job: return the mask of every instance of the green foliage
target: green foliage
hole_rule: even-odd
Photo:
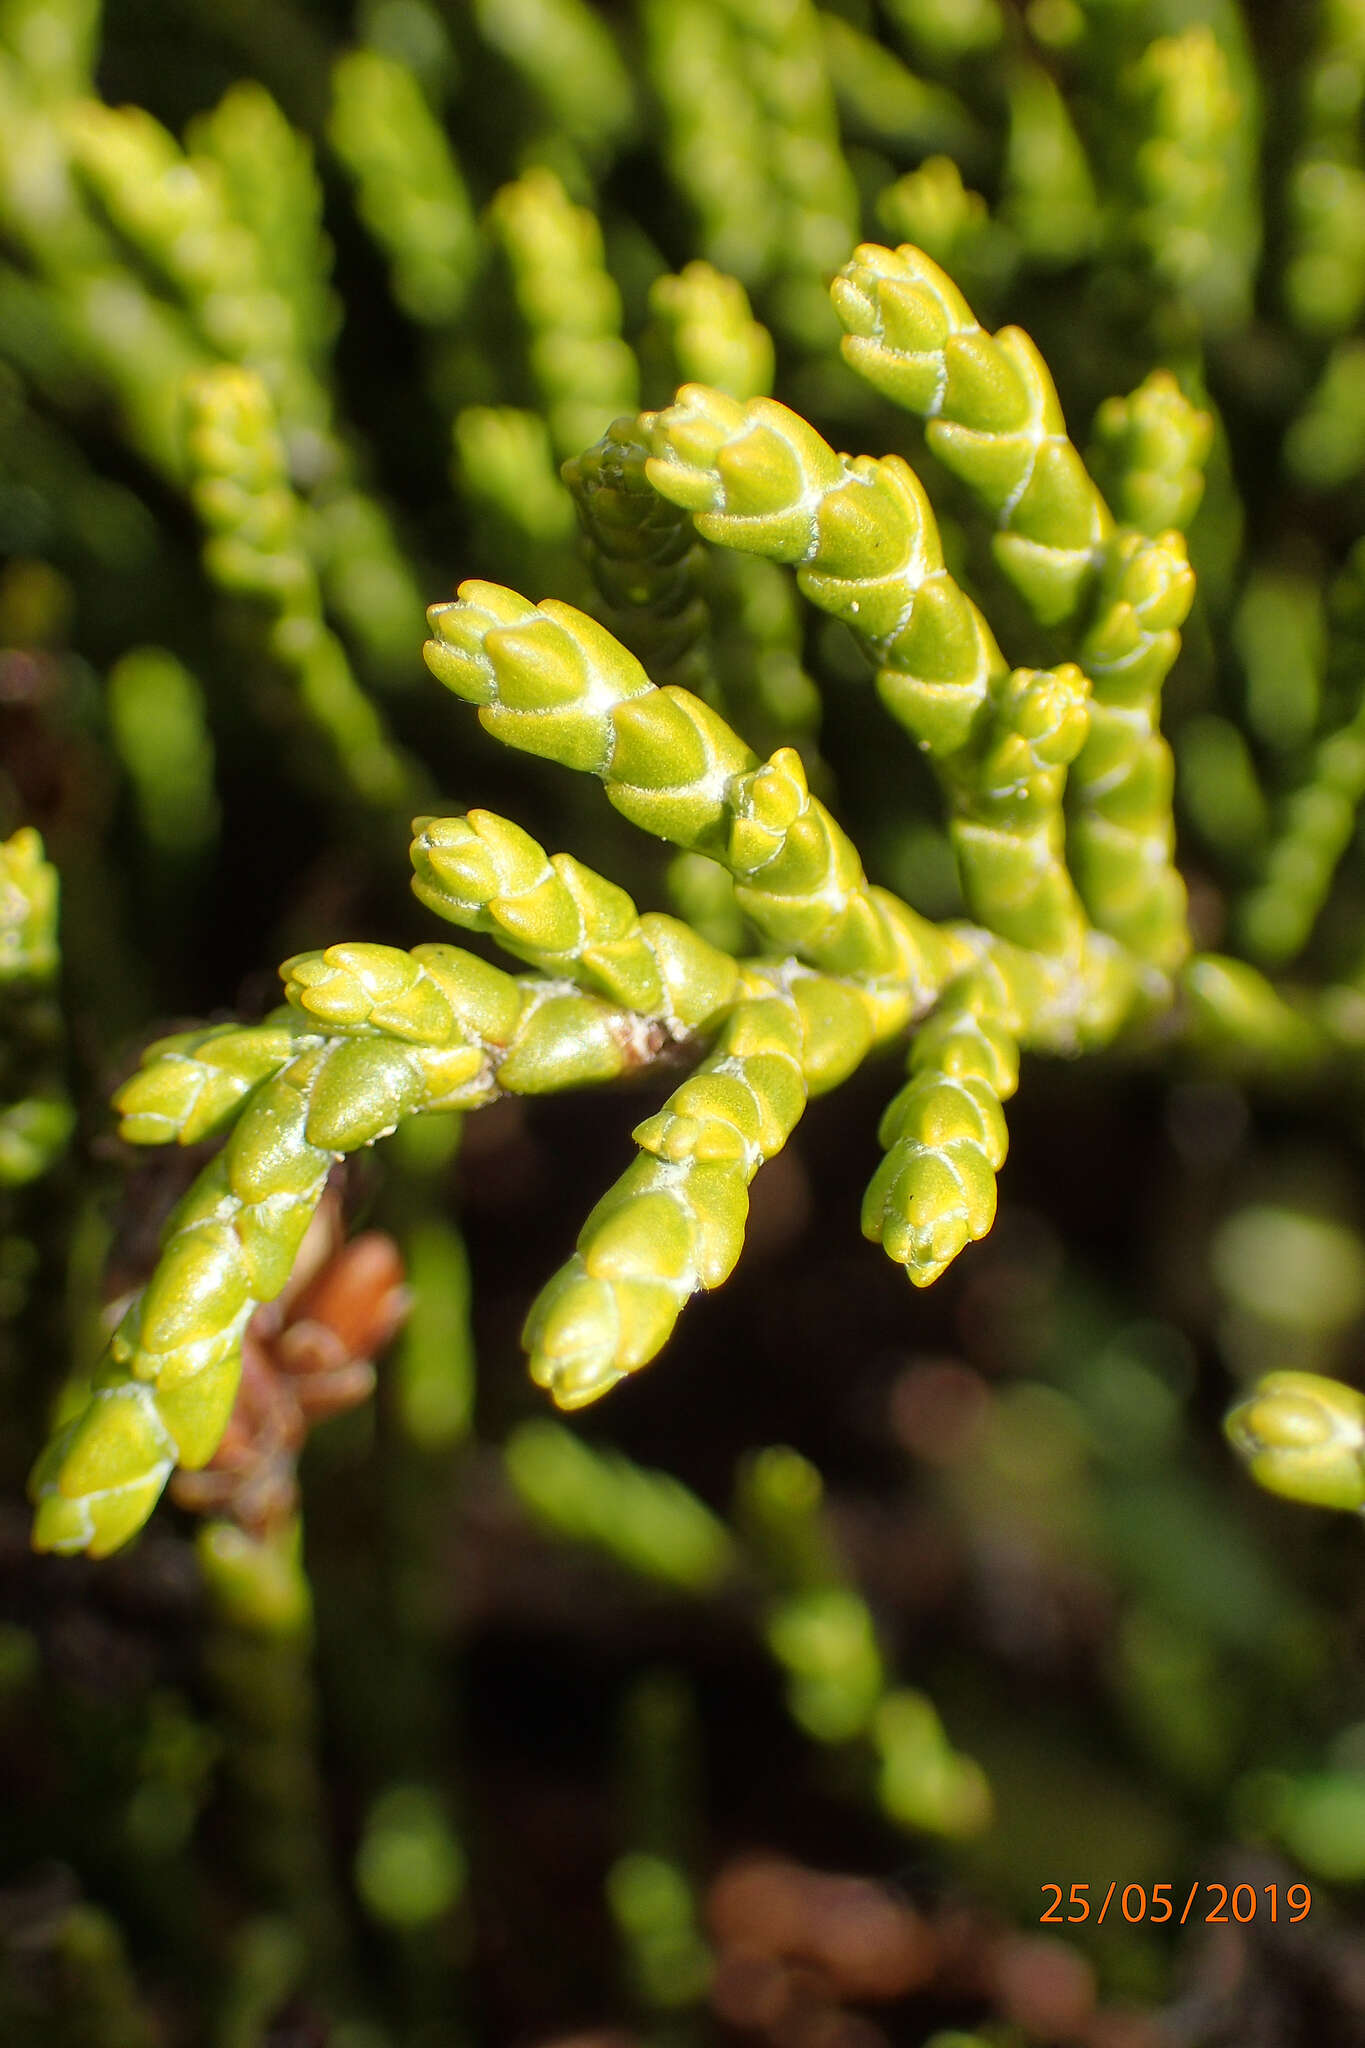
[[[0,912],[0,975],[7,987],[51,983],[58,964],[57,931],[58,878],[54,867],[45,860],[42,840],[31,828],[18,831],[4,844]]]
[[[574,455],[597,436],[612,417],[636,404],[636,360],[620,334],[621,305],[617,288],[605,267],[600,229],[594,214],[571,203],[560,181],[548,169],[534,169],[497,193],[492,216],[511,271],[514,293],[528,332],[530,367],[558,458]]]
[[[225,2045],[289,2027],[352,2048],[474,2039],[490,1829],[475,1734],[446,1722],[447,1647],[520,1602],[564,1631],[586,1698],[618,1627],[649,1658],[623,1720],[621,1807],[587,1828],[621,1995],[651,2041],[699,2039],[702,2003],[734,2028],[841,2039],[853,2007],[934,1988],[926,2024],[1089,2039],[1090,2012],[1030,2004],[1027,1962],[974,1938],[992,2005],[958,1999],[916,1878],[920,1976],[870,1990],[833,1915],[826,1946],[729,1947],[689,1817],[703,1806],[687,1746],[698,1699],[731,1696],[698,1651],[758,1644],[819,1767],[818,1798],[938,1841],[955,1885],[1035,1924],[1037,1872],[1019,1847],[1030,1803],[1055,1817],[1078,1875],[1092,1805],[1111,1868],[1178,1871],[1217,1812],[1225,1837],[1353,1884],[1362,1873],[1360,1730],[1330,1728],[1330,1633],[1304,1585],[1327,1583],[1311,1534],[1286,1536],[1289,1571],[1255,1538],[1254,1505],[1194,1390],[1220,1358],[1236,1377],[1226,1436],[1270,1494],[1356,1514],[1365,1505],[1365,1400],[1340,1374],[1360,1312],[1358,1121],[1365,860],[1365,17],[1359,0],[1320,0],[1291,24],[1218,0],[361,0],[355,11],[0,0],[0,1385],[18,1475],[48,1428],[33,1472],[36,1548],[105,1557],[142,1528],[176,1469],[217,1477],[261,1452],[289,1465],[332,1373],[309,1250],[347,1185],[406,1261],[412,1314],[375,1408],[321,1432],[303,1473],[308,1545],[291,1510],[261,1535],[219,1520],[200,1532],[202,1670],[106,1748],[139,1756],[137,1796],[33,1857],[132,1896],[127,1940],[102,1905],[43,1903],[37,1933],[0,1931],[0,2032],[27,2047],[35,1954],[51,1982],[35,2039],[176,2043],[189,1980],[211,1981]],[[49,1708],[30,1625],[71,1567],[45,1560],[0,1633],[0,1708],[77,1756],[79,1803],[117,1773]],[[196,1896],[199,1807],[219,1795],[243,1825],[229,1887],[192,1940],[167,1902]],[[674,1364],[604,1411],[611,1438],[527,1414],[545,1391],[566,1412],[636,1378],[699,1303]],[[518,2036],[598,1997],[586,1975],[529,1989],[492,2023]],[[1116,1931],[1113,1983],[1145,1996],[1165,1968],[1164,1934]],[[172,1148],[112,1216],[107,1094],[125,1146]],[[343,1857],[318,1749],[316,1631],[329,1754],[367,1759],[346,1786]],[[297,1314],[299,1390],[271,1394],[261,1352]],[[476,949],[422,940],[394,850],[410,832],[411,893]],[[876,1254],[837,1233],[861,1229],[927,1298],[885,1295]],[[117,1586],[180,1553],[169,1515]],[[516,1099],[609,1091],[578,1123]],[[512,1684],[568,1741],[582,1713]],[[1048,1684],[1088,1687],[1083,1745]],[[284,1003],[262,1015],[261,964],[281,957]],[[519,1324],[532,1388],[502,1370]],[[1209,2024],[1239,2039],[1253,2025],[1220,2005]]]
[[[1283,281],[1287,309],[1299,328],[1318,335],[1347,333],[1365,304],[1365,172],[1358,111],[1365,96],[1365,17],[1355,0],[1334,0],[1322,8],[1317,24],[1318,41],[1301,83],[1302,127],[1289,181],[1293,244]]]
[[[696,1497],[665,1473],[644,1471],[618,1455],[603,1454],[546,1418],[522,1424],[506,1443],[503,1466],[513,1487],[535,1516],[562,1535],[606,1550],[640,1573],[699,1593],[711,1589],[734,1569],[735,1557],[727,1529]]]
[[[595,997],[559,994],[554,983],[521,983],[448,945],[425,946],[407,954],[383,946],[344,945],[290,960],[282,971],[291,1005],[266,1026],[185,1035],[155,1044],[119,1098],[126,1136],[143,1143],[189,1142],[232,1125],[227,1144],[196,1181],[169,1224],[156,1277],[119,1325],[88,1407],[53,1440],[35,1473],[36,1540],[44,1549],[109,1551],[141,1525],[177,1463],[193,1470],[207,1462],[221,1440],[236,1393],[245,1327],[254,1308],[282,1291],[335,1159],[390,1133],[408,1116],[477,1106],[503,1092],[536,1093],[612,1077],[641,1056],[633,1015]]]
[[[985,1236],[995,1218],[995,1176],[1006,1158],[1007,1134],[1001,1106],[1018,1085],[1018,1048],[997,1017],[990,987],[966,975],[954,988],[916,1039],[911,1058],[911,1079],[887,1108],[878,1134],[887,1154],[868,1188],[863,1211],[864,1234],[878,1241],[919,1286],[936,1280],[968,1242]]]
[[[1212,443],[1212,420],[1186,398],[1175,378],[1167,371],[1155,370],[1129,396],[1107,399],[1095,418],[1096,448],[1091,461],[1106,481],[1118,518],[1155,537],[1172,528],[1185,532],[1196,513],[1204,492],[1204,469]]]
[[[815,1467],[788,1446],[770,1446],[750,1459],[738,1477],[737,1518],[766,1564],[775,1589],[768,1606],[766,1631],[769,1648],[786,1674],[790,1708],[798,1723],[817,1740],[829,1744],[867,1743],[875,1761],[879,1803],[899,1823],[950,1837],[973,1834],[986,1824],[991,1795],[978,1765],[952,1748],[932,1704],[921,1694],[889,1686],[872,1614],[857,1590],[845,1582],[822,1515],[823,1483]]]
[[[410,317],[428,326],[442,327],[456,316],[469,288],[478,254],[473,214],[461,171],[442,129],[409,69],[375,50],[354,50],[338,61],[333,74],[329,140],[356,182],[361,215],[389,257],[395,297]]]
[[[32,828],[22,828],[0,845],[0,994],[5,1022],[3,1102],[0,1106],[0,1187],[22,1185],[44,1174],[70,1141],[75,1115],[62,1079],[62,1022],[52,995],[58,967],[57,909],[58,881],[56,870],[45,858],[41,837]]]
[[[259,375],[221,367],[188,384],[185,394],[194,505],[208,534],[204,567],[227,590],[259,602],[271,617],[268,647],[297,687],[303,714],[327,736],[353,795],[367,804],[389,806],[420,789],[421,777],[389,741],[381,714],[357,682],[340,639],[325,623],[317,574],[303,542],[303,511],[289,483],[288,459],[267,387]]]
[[[835,304],[847,331],[843,352],[853,366],[897,403],[927,419],[926,444],[947,469],[965,482],[997,524],[996,559],[1040,621],[1057,624],[1074,613],[1110,522],[1102,500],[1067,436],[1051,376],[1028,337],[1011,328],[992,338],[981,331],[964,299],[936,266],[913,248],[894,252],[865,247],[838,277]]]
[[[1341,1383],[1312,1374],[1285,1372],[1267,1375],[1251,1397],[1231,1411],[1227,1420],[1228,1435],[1259,1484],[1276,1493],[1318,1506],[1356,1510],[1365,1505],[1365,1471],[1362,1467],[1362,1451],[1365,1447],[1365,1398]]]
[[[1020,1045],[1102,1044],[1134,1009],[1148,968],[1147,1005],[1190,951],[1157,703],[1194,591],[1180,533],[1118,526],[1066,434],[1050,375],[1026,335],[985,336],[948,279],[919,251],[864,248],[835,284],[851,365],[928,420],[928,444],[994,519],[996,560],[1043,624],[1056,628],[1090,597],[1073,664],[1009,671],[982,614],[948,571],[925,490],[900,458],[840,458],[800,416],[773,401],[689,384],[665,413],[625,421],[568,468],[606,608],[653,669],[582,612],[478,582],[432,610],[428,665],[502,743],[595,775],[627,820],[729,870],[738,907],[777,956],[742,966],[676,919],[640,915],[625,891],[490,812],[415,821],[415,892],[442,916],[495,937],[547,979],[520,985],[450,948],[339,945],[285,963],[288,1022],[163,1043],[122,1095],[126,1135],[184,1141],[242,1119],[171,1225],[158,1276],[115,1340],[91,1408],[55,1441],[36,1477],[43,1545],[113,1547],[143,1518],[174,1464],[202,1465],[223,1435],[247,1317],[282,1287],[333,1160],[424,1112],[611,1077],[688,1034],[713,1038],[695,1073],[634,1133],[642,1155],[589,1215],[572,1258],[534,1303],[525,1329],[532,1377],[568,1409],[590,1402],[658,1354],[691,1294],[723,1283],[739,1258],[753,1174],[787,1142],[808,1098],[847,1077],[874,1045],[918,1019],[907,1084],[888,1109],[862,1227],[923,1287],[991,1227]],[[761,763],[719,713],[675,678],[711,690],[704,558],[699,539],[797,565],[802,592],[851,627],[874,661],[882,699],[935,763],[972,928],[936,928],[866,875],[790,746]],[[262,387],[226,371],[199,385],[191,445],[221,577],[284,600],[277,641],[308,622],[311,657],[331,646],[304,556],[280,585],[292,506]],[[582,349],[611,352],[615,307],[570,284],[601,258],[595,225],[545,172],[503,189],[496,203],[552,424],[561,387],[591,408],[592,372],[573,378],[555,324],[573,299]],[[1208,423],[1160,380],[1102,414],[1101,433],[1132,509],[1193,512]],[[339,665],[324,688],[305,666],[304,698],[354,764],[384,758]],[[730,326],[743,302],[720,299],[718,316]]]
[[[1256,127],[1256,106],[1244,52],[1201,22],[1179,34],[1153,40],[1122,81],[1146,134],[1133,155],[1133,233],[1160,284],[1182,294],[1205,326],[1219,329],[1246,317],[1258,234],[1249,188],[1249,160]]]
[[[143,830],[150,844],[172,856],[188,856],[202,850],[215,835],[218,823],[212,742],[205,718],[202,690],[192,675],[171,655],[159,649],[135,649],[122,659],[109,676],[109,711],[114,743],[132,781]]]
[[[1068,844],[1081,894],[1094,923],[1168,974],[1181,966],[1189,950],[1185,886],[1175,865],[1172,756],[1160,728],[1160,690],[1180,650],[1180,637],[1195,591],[1181,533],[1169,529],[1148,540],[1140,530],[1120,529],[1107,545],[1094,617],[1080,652],[1093,681],[1089,726],[1069,784]]]

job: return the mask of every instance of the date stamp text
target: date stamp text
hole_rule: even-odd
[[[1257,1920],[1297,1922],[1306,1918],[1312,1907],[1311,1889],[1304,1883],[1227,1886],[1217,1882],[1195,1880],[1182,1899],[1171,1883],[1159,1882],[1148,1887],[1134,1881],[1120,1888],[1117,1879],[1110,1881],[1101,1901],[1086,1881],[1068,1886],[1047,1882],[1040,1886],[1046,1903],[1039,1916],[1041,1924],[1079,1924],[1092,1919],[1101,1926],[1112,1913],[1130,1924],[1244,1924]]]

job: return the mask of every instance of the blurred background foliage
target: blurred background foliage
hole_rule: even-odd
[[[664,1358],[572,1427],[550,1419],[520,1370],[518,1330],[530,1298],[627,1152],[640,1096],[504,1103],[415,1128],[353,1167],[320,1257],[332,1288],[295,1309],[329,1344],[337,1415],[307,1443],[305,1530],[291,1512],[305,1417],[288,1384],[290,1327],[260,1332],[260,1405],[235,1487],[164,1510],[135,1548],[106,1564],[32,1558],[23,1477],[99,1352],[106,1307],[146,1277],[159,1227],[198,1159],[141,1158],[112,1139],[105,1103],[148,1039],[195,1015],[260,1015],[279,958],[348,935],[404,945],[433,936],[406,886],[413,811],[485,803],[734,940],[734,899],[688,861],[666,863],[571,777],[506,754],[437,693],[421,667],[422,609],[462,575],[587,603],[587,578],[558,464],[685,376],[761,389],[768,382],[842,448],[905,450],[922,473],[965,578],[1018,661],[1048,658],[910,422],[855,381],[824,288],[861,234],[914,240],[960,281],[988,325],[1014,320],[1035,335],[1085,445],[1101,404],[1158,365],[1216,422],[1208,488],[1189,534],[1200,579],[1168,694],[1180,837],[1197,936],[1312,991],[1348,1052],[1365,1038],[1365,9],[1360,0],[0,0],[0,830],[11,836],[0,996],[0,2036],[60,2048],[462,2048],[462,2044],[773,2042],[779,2048],[1355,2044],[1365,2037],[1365,1628],[1358,1529],[1258,1494],[1232,1462],[1219,1418],[1242,1385],[1273,1368],[1353,1373],[1365,1324],[1359,1062],[1266,1061],[1249,1016],[1201,1054],[1161,1044],[1031,1072],[1015,1111],[994,1234],[925,1296],[858,1235],[858,1197],[873,1162],[885,1068],[813,1107],[798,1140],[759,1179],[747,1257]],[[875,878],[936,917],[959,908],[928,778],[907,746],[881,729],[848,641],[802,613],[778,572],[726,563],[721,648],[747,737],[797,744]],[[1256,1887],[1254,1923],[1039,1927],[1051,1884]],[[265,409],[258,465],[234,472],[193,398],[216,365]],[[1092,459],[1160,482],[1162,422],[1098,414]],[[61,880],[61,970],[28,926],[41,838]],[[411,1308],[370,1402],[364,1369],[405,1268]],[[397,1252],[340,1280],[340,1213]],[[1286,1887],[1307,1882],[1311,1913],[1287,1925]]]

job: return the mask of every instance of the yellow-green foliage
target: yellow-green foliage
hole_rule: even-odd
[[[881,2038],[932,2048],[1242,2028],[1258,1995],[1289,2035],[1356,2038],[1346,1894],[1286,1923],[1290,1862],[1318,1885],[1365,1879],[1365,1751],[1334,1675],[1365,1478],[1365,1398],[1349,1379],[1365,1298],[1358,1136],[1365,1023],[1365,0],[361,0],[0,2],[0,1469],[13,1490],[31,1463],[37,1562],[7,1557],[0,1682],[16,1847],[0,1877],[0,2037],[7,2048],[327,2040],[357,2048],[561,2039],[587,2023],[624,2040]],[[1146,2010],[1189,1928],[1094,1925],[1104,1877],[1217,1870],[1217,1842],[1270,1850],[1247,1972],[1187,1976],[1174,2008]],[[1091,1926],[1037,1927],[1039,1877],[1092,1883]],[[828,1869],[727,1859],[744,1838],[808,1844]],[[137,1537],[169,1485],[158,1531],[110,1571],[87,1568]],[[1213,1422],[1220,1359],[1234,1384],[1224,1446]]]
[[[41,1464],[42,1541],[108,1548],[138,1524],[173,1463],[207,1459],[231,1404],[245,1319],[278,1290],[333,1160],[426,1112],[613,1077],[663,1060],[692,1070],[635,1133],[640,1156],[598,1205],[526,1325],[533,1377],[574,1407],[654,1357],[692,1293],[719,1285],[740,1255],[751,1177],[788,1140],[806,1104],[890,1040],[908,1038],[909,1080],[887,1107],[863,1227],[923,1287],[991,1224],[1020,1052],[1078,1053],[1152,1024],[1291,1064],[1324,1039],[1245,964],[1198,954],[1178,853],[1174,768],[1161,711],[1205,559],[1225,605],[1240,516],[1199,348],[1245,319],[1258,250],[1253,66],[1235,19],[1139,22],[1132,10],[1033,8],[1021,41],[1000,9],[905,0],[890,12],[904,53],[800,0],[642,0],[639,82],[611,25],[576,0],[475,7],[454,36],[430,9],[362,9],[359,46],[334,53],[310,142],[264,86],[243,81],[177,137],[142,107],[108,107],[95,91],[89,12],[11,0],[0,23],[0,199],[22,408],[101,390],[136,456],[196,507],[209,579],[237,602],[252,705],[323,756],[299,782],[388,828],[414,810],[413,883],[421,902],[528,964],[516,980],[451,947],[333,945],[285,963],[285,1011],[162,1041],[118,1099],[134,1141],[225,1142],[168,1228],[160,1269],[114,1339],[92,1401]],[[315,146],[341,164],[399,310],[417,325],[482,569],[505,555],[565,594],[470,579],[432,609],[428,667],[502,745],[596,777],[620,817],[673,847],[677,916],[639,910],[617,883],[490,811],[436,812],[427,773],[371,694],[401,679],[416,585],[396,524],[340,415],[338,311]],[[1343,112],[1361,68],[1356,11],[1327,7],[1306,70],[1293,157],[1284,301],[1321,351],[1290,405],[1284,461],[1310,483],[1340,480],[1356,427],[1358,251],[1345,220],[1360,147]],[[1315,728],[1336,674],[1316,641],[1296,705],[1269,687],[1262,621],[1299,573],[1269,564],[1244,581],[1235,612],[1253,741],[1283,756],[1283,822],[1231,924],[1241,944],[1272,967],[1310,943],[1365,789],[1354,703],[1326,735]],[[175,654],[143,649],[111,667],[109,725],[148,847],[199,857],[216,834],[214,695]],[[1093,261],[1116,359],[1127,307],[1139,307],[1147,374],[1099,406],[1090,463],[1070,433],[1045,354],[1018,325],[985,326],[938,256],[987,294]],[[821,675],[862,671],[939,788],[941,818],[873,819],[876,857],[863,858],[816,742]],[[601,168],[655,142],[704,254],[668,274],[648,231],[602,199]],[[1205,700],[1188,728],[1193,822],[1247,860],[1210,789],[1237,748],[1247,818],[1269,815],[1244,738]],[[468,60],[504,79],[527,139],[486,177],[445,116]],[[907,874],[930,847],[966,918],[930,914],[872,877],[887,847]],[[19,1124],[47,1118],[34,1163],[58,1148],[68,1119],[49,1058],[40,1090],[7,1113],[23,1179]],[[995,165],[973,106],[987,77],[1009,129]],[[929,461],[884,449],[897,430],[883,399],[918,416]],[[866,209],[932,245],[856,242]],[[579,514],[597,618],[568,556],[571,502]],[[1058,348],[1049,283],[1036,303]],[[1197,675],[1212,627],[1197,614]]]
[[[657,1355],[690,1295],[722,1284],[742,1251],[749,1181],[787,1141],[810,1096],[838,1084],[876,1045],[914,1025],[909,1082],[887,1110],[863,1227],[923,1287],[991,1225],[1020,1045],[1066,1050],[1105,1042],[1138,1009],[1171,1002],[1188,945],[1172,851],[1170,774],[1155,705],[1191,595],[1180,535],[1118,527],[1065,431],[1049,375],[1026,336],[985,337],[949,280],[921,252],[864,247],[835,285],[852,366],[930,416],[931,446],[974,487],[996,524],[1001,565],[1048,624],[1076,614],[1075,661],[1011,671],[978,607],[948,571],[929,498],[902,458],[840,456],[789,407],[695,385],[569,465],[609,609],[660,672],[707,683],[704,541],[793,564],[804,595],[850,625],[873,661],[882,698],[937,769],[964,896],[978,923],[939,927],[867,879],[859,856],[788,746],[761,760],[713,707],[675,679],[660,683],[610,632],[570,606],[477,581],[431,612],[430,668],[503,744],[596,775],[625,819],[730,872],[737,905],[771,951],[740,962],[672,917],[639,914],[625,891],[492,813],[415,821],[415,892],[439,914],[496,938],[542,977],[517,983],[449,947],[338,946],[285,963],[287,1009],[268,1025],[163,1042],[120,1097],[125,1133],[146,1143],[237,1126],[172,1223],[157,1275],[116,1336],[90,1406],[49,1450],[35,1479],[43,1544],[109,1549],[141,1521],[174,1463],[202,1465],[226,1424],[246,1318],[282,1286],[333,1159],[423,1112],[611,1077],[679,1040],[698,1040],[696,1070],[634,1134],[641,1155],[586,1220],[573,1257],[536,1300],[525,1328],[532,1376],[566,1408],[589,1402]],[[298,525],[260,384],[226,370],[198,387],[191,443],[217,574],[279,608],[276,636],[357,784],[397,770],[320,621],[316,581],[292,537]],[[559,342],[548,264],[567,235],[586,265],[601,262],[594,229],[546,173],[504,189],[496,203],[553,421],[560,387],[592,402]],[[1190,462],[1190,432],[1144,457],[1150,470]]]

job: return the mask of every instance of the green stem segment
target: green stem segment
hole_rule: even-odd
[[[727,1279],[742,1250],[749,1184],[762,1163],[782,1149],[814,1091],[844,1079],[872,1043],[873,1021],[857,991],[819,976],[775,977],[768,987],[755,975],[753,993],[735,1005],[709,1058],[634,1135],[642,1154],[594,1209],[580,1233],[576,1253],[539,1295],[525,1327],[532,1377],[566,1409],[587,1404],[654,1357],[666,1342],[688,1297]]]
[[[800,416],[769,398],[740,403],[703,386],[687,385],[668,410],[645,419],[655,452],[647,471],[655,490],[691,513],[702,538],[797,566],[798,586],[813,603],[851,626],[877,663],[877,687],[890,712],[936,760],[965,744],[994,685],[1007,674],[1007,665],[978,609],[948,574],[932,508],[914,472],[900,459],[839,456]]]
[[[1092,921],[1165,974],[1175,973],[1190,951],[1185,885],[1174,863],[1173,757],[1160,729],[1160,690],[1180,648],[1180,629],[1193,601],[1194,581],[1180,533],[1171,530],[1153,539],[1123,528],[1108,546],[1094,620],[1083,642],[1082,657],[1093,680],[1089,732],[1068,783],[1067,849],[1078,887]]]
[[[1002,1106],[1018,1086],[1018,1046],[999,1020],[992,992],[976,977],[968,977],[945,997],[932,1019],[917,1034],[910,1060],[910,1079],[884,1113],[878,1137],[887,1152],[866,1193],[862,1218],[864,1234],[879,1243],[919,1288],[933,1283],[969,1241],[985,1237],[995,1218],[997,1173],[1006,1156],[1008,1137]]]
[[[995,560],[1041,622],[1054,625],[1071,617],[1081,604],[1113,520],[1068,435],[1051,375],[1032,340],[1017,327],[986,334],[953,282],[922,252],[907,245],[895,251],[864,244],[834,282],[834,303],[847,332],[843,347],[846,360],[881,392],[926,420],[926,443],[945,467],[969,487],[996,523]]]

